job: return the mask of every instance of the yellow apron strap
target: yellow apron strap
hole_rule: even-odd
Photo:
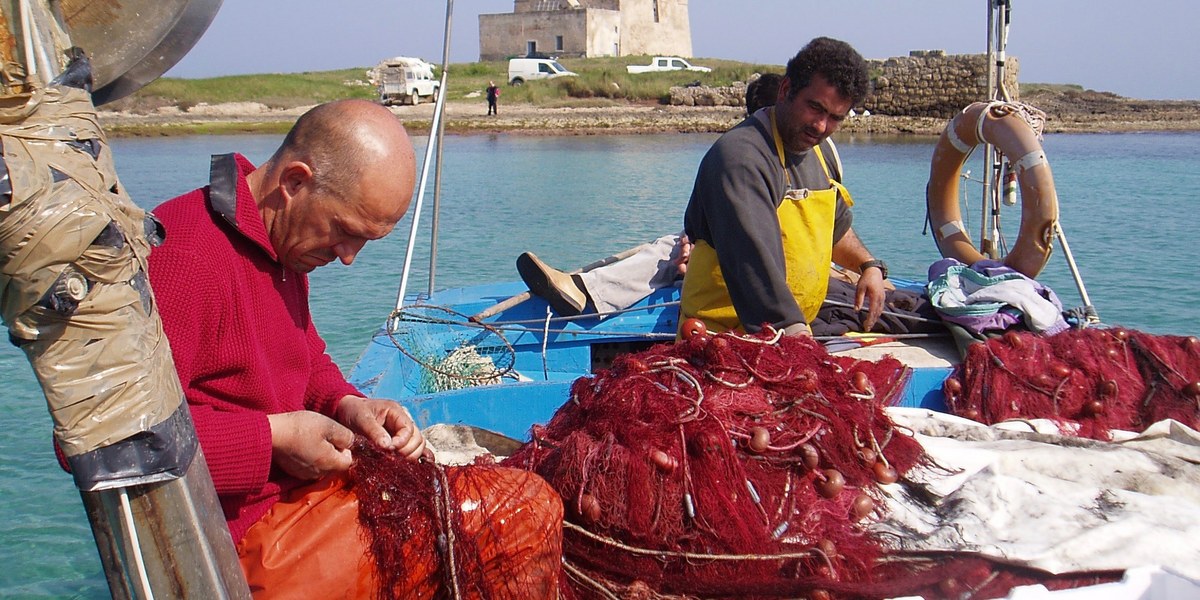
[[[785,176],[785,190],[791,187],[790,175],[787,169],[783,141],[777,127],[775,112],[775,108],[773,105],[769,111],[772,133],[778,157]]]

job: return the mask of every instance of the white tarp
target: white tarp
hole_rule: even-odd
[[[884,487],[889,495],[889,518],[875,526],[905,550],[965,551],[1054,573],[1128,569],[1145,565],[1163,566],[1191,578],[1200,578],[1200,434],[1174,420],[1157,423],[1140,435],[1119,432],[1112,443],[1060,435],[1050,421],[1014,422],[991,427],[952,416],[921,409],[894,408],[888,412],[899,427],[911,429],[938,467],[911,471],[903,481]]]

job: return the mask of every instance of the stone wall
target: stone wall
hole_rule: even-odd
[[[856,113],[862,114],[864,109],[873,114],[896,116],[949,118],[973,102],[985,100],[989,97],[986,55],[947,55],[941,51],[914,51],[911,56],[867,61],[872,79],[872,89],[862,106],[855,107]],[[731,86],[718,87],[698,86],[670,88],[670,101],[672,105],[697,106],[744,106],[745,83],[737,82]],[[1015,58],[1008,57],[1005,74],[1006,88],[1014,100],[1019,100],[1018,77],[1019,64]]]
[[[910,56],[868,61],[872,79],[872,91],[861,107],[875,114],[898,116],[938,117],[949,118],[973,102],[985,100],[989,97],[986,55],[947,55],[942,51],[913,51]],[[1016,58],[1007,57],[1005,86],[1014,100],[1019,99],[1018,77],[1019,65]]]
[[[586,56],[589,49],[588,20],[589,13],[609,13],[613,22],[619,21],[619,14],[614,11],[577,11],[534,12],[479,15],[480,43],[480,60],[501,60],[513,56],[525,56],[530,43],[535,44],[536,52],[565,57],[577,57]],[[557,43],[561,37],[562,47]]]
[[[733,85],[717,87],[696,85],[692,86],[678,86],[670,88],[669,92],[671,105],[682,106],[744,106],[747,83],[738,81],[733,83]]]

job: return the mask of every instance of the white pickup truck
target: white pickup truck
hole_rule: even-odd
[[[687,60],[677,57],[663,57],[659,56],[653,58],[650,65],[627,65],[627,72],[632,74],[681,70],[701,72],[710,72],[712,68],[695,65],[691,65]]]

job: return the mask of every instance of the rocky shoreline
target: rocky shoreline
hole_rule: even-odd
[[[740,121],[744,113],[741,107],[617,103],[599,106],[542,107],[500,104],[500,115],[487,116],[484,102],[455,101],[446,104],[445,131],[456,134],[503,133],[526,135],[580,135],[721,132]],[[1021,100],[1047,112],[1046,133],[1098,133],[1164,131],[1200,131],[1200,101],[1155,101],[1130,99],[1103,92],[1083,91],[1038,91]],[[149,136],[198,134],[218,130],[223,133],[285,131],[308,106],[274,110],[259,103],[244,102],[215,105],[200,104],[185,110],[171,106],[146,114],[100,111],[100,122],[113,136]],[[841,127],[843,133],[894,135],[939,135],[947,120],[938,118],[871,115],[850,117]],[[433,113],[433,104],[391,107],[413,132],[427,132]]]

